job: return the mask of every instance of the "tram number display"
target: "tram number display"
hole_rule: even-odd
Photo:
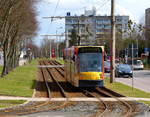
[[[82,47],[81,49],[80,47],[78,53],[102,53],[102,49],[98,47]]]

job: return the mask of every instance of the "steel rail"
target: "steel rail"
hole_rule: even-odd
[[[64,102],[64,103],[58,106],[46,108],[47,109],[34,110],[28,112],[20,113],[16,113],[20,115],[32,113],[45,111],[49,110],[53,110],[61,108],[64,108],[66,106],[72,104],[70,103]],[[50,104],[51,104],[53,103],[49,101],[47,102],[46,102],[40,105],[37,105],[36,108],[38,108],[44,106],[44,107]],[[64,92],[61,86],[60,85],[60,84],[57,83],[57,85],[59,85],[59,86],[61,90],[61,92]],[[48,73],[49,73],[50,76],[51,74],[48,68],[46,68]],[[64,95],[62,96],[67,97],[65,93],[62,94]],[[46,64],[44,63],[46,62],[42,61],[43,64]],[[42,72],[42,73],[44,77],[44,72]],[[49,94],[50,97],[48,98],[52,98],[51,97]],[[53,76],[52,76],[53,78],[55,77]],[[49,88],[48,84],[47,85]],[[54,78],[53,80],[55,80]],[[35,109],[35,107],[33,108]],[[42,71],[42,68],[41,69]],[[45,80],[46,80],[46,79],[45,78]],[[56,80],[56,82],[57,82],[57,81]]]
[[[107,108],[109,108],[106,102],[100,99],[102,98],[98,97],[98,95],[94,94],[93,94],[87,90],[81,90],[90,96],[93,97],[97,98],[100,102],[98,103],[102,103],[104,106],[104,110],[105,111],[101,112],[100,111],[96,113],[97,114],[90,116],[93,117],[101,117],[105,115],[107,113],[111,111]]]
[[[46,85],[48,94],[48,98],[52,98],[51,97],[50,93],[51,94],[50,88],[46,79],[46,78],[44,74],[44,70],[42,68],[41,71],[45,85]]]
[[[42,103],[38,104],[37,102],[33,105],[28,106],[23,108],[25,110],[27,107],[29,109],[38,107],[46,105],[48,105],[46,104],[50,102],[49,101]],[[50,89],[47,82],[46,81],[44,74],[42,69],[40,69],[40,70],[42,74],[45,85],[46,85],[47,89],[48,98],[52,98],[50,96]],[[8,113],[15,111],[13,109],[9,109],[9,108],[4,111]],[[21,112],[21,109],[17,109],[20,110]],[[40,62],[39,64],[41,64]],[[17,114],[19,114],[18,112]],[[23,114],[22,112],[21,114]]]
[[[65,71],[60,68],[55,68],[59,73],[60,75],[61,73],[61,76],[65,77],[64,72]],[[53,61],[48,61],[48,63],[56,65],[59,65]],[[60,71],[60,69],[61,69],[61,70]]]
[[[48,99],[48,101],[44,102],[41,104],[34,105],[29,107],[28,106],[24,108],[25,111],[29,111],[27,112],[16,113],[19,115],[27,114],[36,112],[40,112],[36,110],[33,110],[40,107],[46,106],[52,103],[52,101],[51,103]],[[51,93],[50,88],[46,79],[46,77],[44,73],[44,69],[42,68],[39,70],[41,71],[43,78],[42,76],[43,79],[47,90],[48,98],[51,99],[51,94],[50,96]],[[39,64],[41,65],[43,63],[40,62]],[[28,109],[33,109],[31,110]],[[27,109],[26,110],[26,108],[27,108]],[[20,109],[20,111],[21,111],[21,110]]]
[[[55,60],[51,61],[56,65],[62,65],[62,64]],[[60,67],[61,70],[64,71],[64,67]]]
[[[126,114],[122,115],[125,117],[127,117],[131,115],[132,113],[132,108],[130,104],[125,101],[119,99],[111,94],[110,94],[106,91],[103,90],[98,87],[95,88],[95,89],[100,92],[101,92],[105,93],[111,97],[115,98],[117,100],[123,104],[128,108],[128,112],[127,110]]]
[[[24,115],[32,113],[40,112],[44,111],[53,110],[66,107],[67,106],[72,105],[73,104],[66,101],[63,103],[59,105],[52,107],[45,107],[51,104],[54,104],[52,102],[48,101],[46,102],[45,102],[41,104],[31,105],[29,106],[16,108],[16,111],[15,109],[11,109],[11,111],[6,110],[4,110],[8,112],[7,113],[13,112],[13,114],[20,115]],[[46,68],[41,68],[41,72],[44,79],[44,81],[46,81],[46,77],[44,73],[44,69]],[[47,88],[49,89],[48,94],[49,94],[48,97],[51,98],[50,91],[49,87],[47,82],[45,82]],[[40,64],[44,63],[42,62],[44,61],[41,62],[40,60]],[[24,111],[22,112],[19,111]],[[44,108],[41,108],[42,107]]]
[[[53,73],[52,72],[53,68],[49,69],[51,68],[47,68],[46,67],[47,71],[51,77],[54,82],[56,83],[59,88],[61,92],[62,96],[67,98],[68,97],[66,93],[62,87],[59,83],[54,77],[55,77]],[[42,62],[46,65],[45,61]]]

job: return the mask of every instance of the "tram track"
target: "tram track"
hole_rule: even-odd
[[[106,115],[105,114],[110,112],[109,108],[106,102],[102,100],[100,100],[102,99],[98,97],[100,96],[92,93],[87,90],[83,90],[83,92],[84,92],[89,96],[97,98],[99,101],[100,107],[99,105],[100,110],[94,115],[91,116],[94,117],[98,117]],[[103,106],[101,106],[102,103]],[[103,107],[103,108],[102,109],[102,107]]]
[[[88,97],[90,96],[95,97],[99,99],[102,104],[103,102],[104,107],[106,107],[105,111],[104,112],[100,114],[99,115],[99,111],[95,116],[100,115],[98,116],[103,116],[103,113],[109,112],[111,111],[108,109],[107,110],[108,107],[106,103],[102,100],[101,101],[100,97],[110,97],[114,98],[124,106],[126,107],[126,108],[122,114],[124,117],[128,117],[128,116],[132,115],[133,110],[132,107],[128,102],[124,101],[121,100],[116,97],[123,97],[123,96],[119,94],[105,88],[98,88],[97,86],[96,90],[96,94],[95,92],[93,93],[89,93],[90,92],[86,90],[86,91],[84,89],[83,93],[85,94],[85,91],[87,96],[88,93]],[[56,63],[58,62],[53,61],[52,60],[52,64],[59,65],[61,65]],[[56,69],[60,74],[60,70],[59,72],[57,67]],[[126,109],[126,113],[125,111]],[[61,72],[62,74],[62,71]]]
[[[60,67],[61,68],[54,68],[58,71],[56,72],[60,72],[58,73],[61,74],[64,79],[65,77],[64,72],[64,68]],[[58,63],[59,62],[53,61],[47,61],[48,64],[53,65],[62,65]]]
[[[5,112],[9,113],[7,114],[19,115],[23,115],[31,113],[39,112],[40,111],[35,109],[48,105],[49,104],[51,103],[48,101],[45,102],[28,102],[28,105],[20,106],[18,108],[12,109],[5,109]],[[50,89],[48,85],[48,82],[46,81],[46,77],[43,69],[40,69],[40,71],[42,75],[43,80],[45,84],[47,90],[45,91],[46,93],[45,92],[46,96],[45,97],[51,98],[50,95]],[[41,64],[40,62],[39,64]],[[41,111],[43,111],[42,109]]]
[[[121,115],[125,117],[130,117],[132,114],[132,107],[128,102],[120,100],[119,98],[115,96],[110,93],[110,89],[108,92],[108,89],[104,88],[102,88],[96,87],[96,89],[97,91],[102,92],[110,96],[110,97],[115,98],[118,102],[122,103],[123,106],[126,106],[126,110],[128,110]]]
[[[93,90],[89,89],[84,89],[83,92],[88,96],[97,98],[99,101],[100,106],[100,110],[94,115],[91,117],[101,117],[110,116],[108,115],[114,112],[112,112],[114,107],[113,108],[114,104],[109,104],[111,103],[102,100],[101,98],[106,97],[113,98],[117,100],[117,102],[114,102],[116,106],[117,104],[120,108],[121,106],[122,111],[121,116],[124,117],[130,117],[135,114],[136,114],[135,109],[135,107],[132,107],[132,101],[131,103],[126,101],[121,100],[117,97],[123,97],[123,96],[110,90],[109,89],[96,87],[96,88],[91,89]],[[102,104],[104,109],[101,109],[102,107],[101,108]]]
[[[53,67],[55,68],[49,68],[45,67],[47,68],[40,68],[40,73],[43,79],[43,81],[46,87],[45,93],[43,94],[47,94],[45,96],[50,99],[59,97],[66,98],[66,99],[70,97],[80,97],[84,98],[91,97],[97,98],[99,101],[99,110],[93,115],[90,117],[98,117],[102,116],[103,117],[108,114],[112,111],[112,105],[109,104],[109,102],[106,102],[101,99],[103,97],[111,97],[116,99],[120,105],[121,106],[125,107],[123,112],[121,116],[128,117],[134,112],[133,108],[130,103],[118,99],[118,97],[122,97],[123,96],[105,88],[98,88],[100,87],[92,88],[76,88],[70,85],[66,80],[63,74],[64,74],[64,70],[62,70],[62,68]],[[71,105],[73,105],[76,103],[74,102],[67,102],[69,101],[61,102],[50,102],[49,100],[45,102],[28,102],[30,103],[34,103],[28,105],[16,108],[17,109],[6,110],[8,114],[9,113],[10,113],[18,115],[25,115],[27,114],[39,112],[53,110],[65,108]],[[54,61],[40,61],[39,64],[42,65],[60,65],[60,64]],[[56,87],[57,85],[57,89]]]
[[[49,100],[45,102],[31,102],[34,104],[31,104],[24,106],[14,109],[7,109],[5,110],[5,114],[8,113],[6,114],[20,115],[24,115],[32,113],[40,112],[50,110],[52,110],[65,107],[65,106],[69,105],[69,104],[65,102],[61,102],[58,104],[55,103],[54,105],[54,102],[50,102]],[[46,97],[50,99],[51,97],[52,99],[52,97],[51,93],[48,79],[45,79],[50,77],[52,78],[53,76],[53,82],[56,82],[57,86],[58,86],[62,96],[63,97],[67,98],[67,97],[63,89],[57,81],[55,80],[53,75],[48,68],[44,69],[46,68],[40,68],[40,71],[42,75],[44,83],[45,83],[47,89],[46,93],[47,91],[47,95]],[[39,64],[42,65],[43,65],[43,61],[40,61]],[[53,107],[47,107],[50,105],[52,106],[53,104]],[[29,103],[31,103],[30,101]],[[54,106],[55,105],[57,106]]]
[[[62,64],[55,60],[52,62],[56,65],[62,65]],[[64,68],[61,67],[60,69],[63,71],[64,71]]]
[[[67,98],[68,97],[66,93],[63,88],[58,81],[58,78],[56,81],[55,77],[58,76],[55,74],[57,74],[54,70],[54,68],[46,68],[47,72],[48,72],[50,77],[48,77],[52,79],[52,80],[55,84],[52,86],[56,86],[52,88],[56,88],[57,85],[58,89],[60,92],[62,96],[63,97]],[[42,62],[44,63],[42,64],[47,65],[47,62],[45,61]],[[60,73],[60,72],[59,71],[59,73]]]

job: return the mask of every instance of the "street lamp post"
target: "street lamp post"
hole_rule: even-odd
[[[49,55],[50,53],[50,59],[52,56],[52,49],[51,44],[51,40],[48,42],[50,42],[49,47],[50,51]]]
[[[57,37],[57,33],[58,29],[62,29],[62,27],[58,27],[60,28],[57,28],[56,33],[56,37],[57,43],[56,48],[57,54],[57,58],[59,58],[59,47],[60,39],[60,35],[58,39]]]

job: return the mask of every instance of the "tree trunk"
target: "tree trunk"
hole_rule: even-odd
[[[4,43],[3,47],[4,49],[3,50],[4,56],[3,54],[4,58],[4,64],[3,69],[1,75],[1,77],[6,76],[4,75],[8,74],[8,66],[7,53],[7,48],[6,43]]]

